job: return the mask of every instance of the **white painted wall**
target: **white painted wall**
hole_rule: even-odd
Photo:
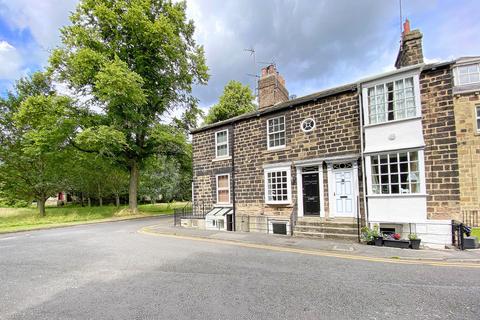
[[[208,216],[208,214],[205,218],[205,229],[207,230],[226,230],[226,220],[225,216],[220,217],[212,216]],[[223,222],[223,228],[220,229],[219,226],[218,220],[222,220]],[[215,221],[215,225],[213,224],[214,219]]]
[[[429,247],[439,248],[443,248],[447,245],[452,245],[451,220],[428,220],[423,223],[419,223],[415,224],[416,233],[421,240],[422,238],[422,244]]]
[[[426,144],[423,139],[422,125],[421,118],[414,118],[414,119],[394,121],[378,125],[368,126],[364,126],[365,134],[365,153],[382,152],[392,150],[408,149],[422,147]]]
[[[395,227],[395,232],[400,233],[403,240],[408,238],[409,233],[417,233],[418,238],[422,240],[421,245],[431,248],[440,249],[445,249],[445,246],[450,246],[452,243],[451,224],[451,220],[424,220],[426,221],[415,223],[406,223],[400,224],[376,222],[371,221],[371,226],[377,224],[381,227],[386,227],[390,228]]]
[[[422,195],[413,196],[411,195],[400,195],[396,196],[390,195],[384,196],[368,196],[369,216],[369,221],[372,222],[378,221],[382,222],[399,223],[406,223],[423,222],[427,219],[426,214],[426,196]]]

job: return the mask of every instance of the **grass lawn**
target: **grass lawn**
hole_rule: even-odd
[[[124,207],[117,208],[114,206],[92,207],[69,206],[61,207],[46,207],[46,217],[40,217],[36,208],[0,208],[0,233],[24,230],[28,230],[50,226],[75,224],[90,221],[98,221],[112,219],[121,219],[135,217],[152,216],[162,214],[173,214],[174,208],[183,207],[187,203],[177,202],[176,203],[166,204],[165,203],[152,205],[153,204],[139,205],[140,214],[136,215],[132,215],[127,212]]]
[[[472,234],[470,235],[478,237],[480,240],[480,228],[472,228]]]

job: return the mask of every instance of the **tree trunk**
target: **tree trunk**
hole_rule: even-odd
[[[120,208],[120,198],[118,194],[115,195],[115,201],[117,209],[119,206]]]
[[[89,196],[87,200],[88,204],[88,207],[91,207],[91,199]]]
[[[99,206],[102,207],[103,205],[103,198],[101,197],[99,197]]]
[[[84,194],[82,191],[81,196],[81,207],[84,207]]]
[[[38,199],[37,200],[37,205],[40,215],[40,216],[44,217],[45,215],[45,206],[46,198],[42,197]]]
[[[132,212],[133,213],[137,213],[138,211],[137,197],[138,191],[139,174],[138,163],[135,161],[133,161],[130,170],[129,192],[129,208]]]

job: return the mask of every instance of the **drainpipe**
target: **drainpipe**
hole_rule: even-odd
[[[362,181],[363,195],[365,215],[365,222],[367,226],[369,219],[368,204],[368,199],[366,195],[367,194],[366,183],[366,169],[364,153],[364,130],[363,113],[362,96],[362,92],[360,83],[357,83],[357,89],[359,102],[360,124],[360,129],[361,151],[362,173]]]
[[[232,182],[232,203],[233,207],[232,218],[232,231],[236,231],[236,203],[235,182],[235,122],[233,122],[232,125],[232,158],[231,162],[232,166],[231,172]]]

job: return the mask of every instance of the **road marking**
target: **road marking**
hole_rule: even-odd
[[[20,237],[18,236],[10,236],[12,237],[8,237],[0,238],[0,241],[10,240],[15,239]]]
[[[153,236],[170,238],[205,242],[217,244],[231,245],[235,246],[281,252],[302,254],[315,256],[330,257],[353,260],[358,260],[372,262],[391,263],[395,264],[418,265],[423,265],[447,267],[476,268],[480,270],[480,264],[470,263],[420,260],[394,259],[353,255],[320,250],[303,249],[279,246],[241,242],[233,240],[224,240],[190,236],[186,236],[167,233],[160,233],[152,230],[153,226],[148,226],[136,231],[139,233]]]

